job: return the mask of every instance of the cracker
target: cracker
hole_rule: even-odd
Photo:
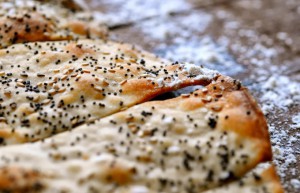
[[[130,45],[120,43],[98,40],[80,40],[74,41],[40,42],[14,45],[0,51],[0,78],[1,82],[0,93],[1,106],[0,111],[0,145],[29,142],[45,138],[60,132],[70,130],[82,124],[90,122],[114,113],[136,104],[147,101],[160,94],[186,86],[198,84],[207,84],[217,76],[216,72],[193,65],[188,68],[184,64],[174,63],[157,58],[153,55],[135,48]],[[190,68],[198,68],[197,74],[191,72]]]

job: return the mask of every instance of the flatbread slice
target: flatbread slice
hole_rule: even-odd
[[[26,42],[47,41],[68,40],[92,38],[106,38],[107,34],[107,26],[101,21],[94,19],[90,13],[79,11],[73,12],[75,11],[62,7],[58,2],[57,4],[51,3],[41,3],[37,1],[28,1],[12,0],[10,1],[6,1],[0,2],[0,48],[6,47],[13,44]]]
[[[80,126],[70,132],[66,132],[36,143],[11,146],[0,148],[0,190],[22,191],[53,192],[103,192],[126,193],[170,192],[179,193],[202,192],[219,186],[241,177],[257,165],[258,163],[271,160],[272,154],[266,122],[262,113],[248,92],[239,82],[226,77],[220,76],[213,82],[201,90],[195,91],[194,93],[163,101],[154,101],[141,104],[102,119],[93,123]],[[10,177],[15,180],[8,180]]]
[[[244,177],[241,179],[231,183],[215,189],[204,192],[207,193],[283,193],[284,191],[282,186],[281,185],[280,180],[276,172],[275,166],[272,165],[267,168],[263,169],[261,168],[257,168],[257,169],[250,172]]]
[[[174,90],[185,86],[197,84],[207,84],[217,76],[216,72],[193,65],[186,65],[165,61],[150,54],[139,50],[130,45],[99,40],[81,40],[77,41],[41,42],[14,45],[6,49],[0,50],[0,140],[0,145],[29,142],[39,140],[60,132],[72,129],[80,124],[87,123],[119,111],[128,107],[148,100],[162,93]]]

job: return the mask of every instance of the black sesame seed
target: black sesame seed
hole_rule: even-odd
[[[215,128],[217,123],[215,119],[213,118],[209,118],[208,126],[209,125],[213,130]]]

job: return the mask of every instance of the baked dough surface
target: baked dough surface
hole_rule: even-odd
[[[50,2],[45,1],[41,3],[37,1],[27,0],[26,1],[20,0],[12,0],[8,1],[0,1],[0,49],[16,43],[27,42],[46,41],[69,40],[90,38],[94,39],[107,37],[107,28],[104,23],[93,18],[90,13],[82,11],[74,11],[74,9],[76,4],[71,4],[71,10],[60,5],[64,3],[64,1],[54,2],[50,1]]]
[[[275,166],[271,165],[266,168],[257,168],[253,170],[246,175],[242,178],[233,182],[217,188],[207,191],[204,192],[206,193],[283,193],[284,191],[280,183],[280,180],[276,173],[276,169]]]
[[[141,104],[91,123],[80,126],[69,132],[65,132],[36,143],[1,147],[0,156],[0,189],[15,192],[87,192],[142,193],[174,192],[183,193],[208,191],[240,178],[257,166],[261,162],[270,161],[272,157],[271,147],[266,122],[262,113],[255,102],[249,94],[246,88],[242,87],[239,82],[224,76],[218,76],[215,80],[202,89],[190,94],[163,101],[154,101]]]
[[[102,40],[80,40],[74,41],[39,42],[13,45],[5,49],[0,50],[0,140],[0,145],[30,142],[45,138],[60,132],[70,130],[82,124],[90,122],[148,100],[162,93],[170,91],[186,86],[198,84],[207,84],[217,76],[216,72],[193,65],[187,65],[165,61],[150,54],[137,49],[130,45]]]

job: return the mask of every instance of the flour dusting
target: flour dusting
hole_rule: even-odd
[[[114,0],[104,1],[92,0],[90,7],[99,7],[103,6],[107,8],[103,13],[95,12],[95,16],[106,20],[109,25],[112,26],[121,24],[125,24],[131,22],[136,22],[144,19],[153,17],[166,15],[175,12],[185,11],[191,9],[191,5],[187,2],[183,0],[153,0],[149,1],[141,0],[130,0],[126,1],[122,0]]]
[[[174,60],[185,61],[191,62],[199,65],[203,65],[208,68],[214,69],[226,75],[235,75],[243,71],[244,68],[239,64],[234,59],[229,53],[226,47],[221,45],[214,41],[209,36],[205,36],[202,38],[193,38],[186,41],[180,41],[173,45],[165,47],[160,47],[156,53],[160,54],[160,50],[164,49],[169,50],[163,54],[166,58],[169,58]]]
[[[292,121],[293,123],[292,127],[296,129],[300,129],[300,112],[298,113],[292,117]]]
[[[142,30],[144,34],[152,39],[163,41],[159,43],[164,43],[168,37],[173,37],[177,36],[180,39],[190,37],[192,31],[199,33],[200,32],[204,32],[207,27],[212,20],[212,16],[204,12],[193,12],[190,14],[184,15],[180,18],[180,22],[169,15],[165,15],[159,18],[160,19],[155,18],[155,19],[148,20],[138,25],[138,27]]]
[[[275,109],[276,108],[287,110],[289,109],[287,108],[295,103],[300,101],[300,84],[291,80],[286,76],[276,74],[271,76],[264,82],[262,82],[261,87],[264,90],[260,99],[262,102],[262,108],[265,114]]]

